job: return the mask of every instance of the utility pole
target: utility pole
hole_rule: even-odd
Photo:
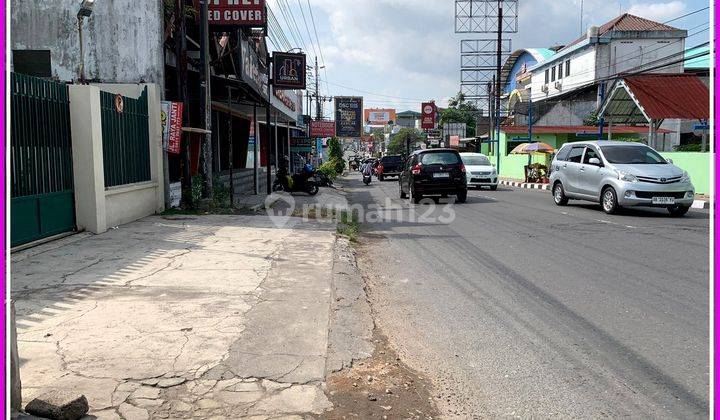
[[[497,156],[499,153],[499,142],[497,146],[494,140],[495,136],[495,114],[494,107],[495,99],[494,95],[495,89],[495,74],[493,77],[491,84],[489,84],[489,93],[488,97],[489,105],[489,130],[488,137],[489,135],[490,145]],[[498,162],[500,157],[497,157]]]
[[[266,57],[266,67],[268,84],[267,89],[266,119],[266,132],[267,144],[265,153],[266,165],[266,192],[269,196],[272,192],[271,156],[271,139],[272,135],[271,118],[271,99],[272,91],[271,84],[272,86],[271,71],[271,59],[269,53]]]
[[[319,70],[317,56],[315,58],[315,86],[316,108],[316,120],[319,121],[322,119],[322,112],[320,103],[319,88]]]
[[[187,78],[187,50],[186,27],[186,21],[184,13],[184,0],[176,0],[175,5],[176,29],[175,37],[176,45],[176,63],[178,87],[178,101],[183,102],[183,121],[189,122],[189,108]],[[188,208],[192,207],[192,195],[190,171],[190,133],[184,133],[182,141],[183,168],[182,175],[182,197],[181,201],[184,208]]]
[[[234,163],[233,148],[233,140],[232,125],[233,117],[231,112],[228,116],[228,140],[229,174],[230,198],[230,204],[231,208],[234,208],[234,182],[233,167]],[[231,100],[232,96],[232,89],[235,89],[231,86],[227,86],[227,104],[228,110],[232,110],[232,104]]]
[[[503,5],[502,0],[498,0],[498,20],[497,35],[496,80],[495,86],[496,102],[496,112],[497,116],[496,120],[497,130],[497,165],[496,167],[498,175],[500,172],[500,157],[501,115],[500,108],[501,110],[501,103],[500,99],[501,93],[501,85],[502,47],[503,21]]]
[[[204,117],[203,126],[205,130],[201,147],[203,183],[202,194],[202,199],[212,199],[213,194],[212,169],[212,136],[211,132],[212,128],[211,94],[209,41],[208,0],[200,0],[200,30],[201,34],[200,51],[200,56],[202,63],[202,71],[200,74],[200,84],[202,96],[201,105],[201,113]]]

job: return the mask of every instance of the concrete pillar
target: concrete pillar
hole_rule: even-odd
[[[166,185],[164,181],[164,165],[163,158],[164,152],[162,146],[162,125],[161,120],[160,89],[154,84],[144,84],[148,91],[148,118],[149,134],[150,160],[151,180],[157,183],[156,194],[156,213],[162,213],[165,209],[165,191]]]
[[[69,89],[73,163],[73,171],[76,214],[76,223],[79,230],[84,230],[98,234],[107,231],[105,190],[102,139],[102,132],[100,98],[100,89],[96,86],[70,85]]]
[[[10,374],[11,378],[10,393],[11,410],[20,411],[22,407],[22,400],[21,383],[19,367],[19,357],[17,343],[17,334],[15,318],[15,312],[14,301],[11,300],[10,305]]]

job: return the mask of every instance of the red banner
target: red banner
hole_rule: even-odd
[[[182,134],[183,114],[183,102],[175,102],[163,101],[161,105],[161,120],[163,131],[163,145],[165,150],[169,153],[179,154],[180,152]]]
[[[310,137],[331,137],[335,136],[335,121],[311,121],[309,124],[310,133]]]
[[[433,102],[424,103],[422,104],[421,129],[431,129],[435,128],[435,124],[436,108]]]
[[[266,13],[265,0],[206,0],[208,3],[208,20],[210,25],[233,26],[264,27],[266,23]],[[199,0],[195,0],[195,7],[199,11]]]

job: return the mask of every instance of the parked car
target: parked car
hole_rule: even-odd
[[[687,213],[694,200],[695,190],[688,173],[664,158],[655,150],[641,143],[610,141],[590,141],[565,144],[558,152],[552,162],[550,179],[554,200],[557,205],[566,205],[569,199],[578,199],[601,203],[604,211],[609,214],[615,213],[619,208],[626,206],[646,206],[667,208],[672,216],[681,216]]]
[[[452,149],[427,149],[413,152],[406,160],[399,178],[399,194],[401,198],[405,198],[409,195],[411,200],[415,203],[419,203],[424,196],[435,195],[456,195],[457,202],[464,203],[467,198],[467,189],[466,170],[459,153]]]
[[[381,158],[378,165],[376,169],[376,174],[379,181],[383,181],[385,177],[395,176],[399,176],[402,171],[404,161],[402,155],[394,155],[390,156],[386,156]]]
[[[466,168],[467,188],[473,188],[488,187],[492,190],[496,190],[498,186],[498,176],[496,168],[492,164],[486,155],[479,153],[459,153]]]

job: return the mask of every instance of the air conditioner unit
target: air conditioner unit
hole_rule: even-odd
[[[549,89],[548,90],[548,86],[549,85],[545,84],[543,86],[542,84],[541,90],[542,92],[547,93]]]
[[[560,81],[556,81],[554,87],[555,85],[555,89],[560,90],[562,89],[562,82]]]

